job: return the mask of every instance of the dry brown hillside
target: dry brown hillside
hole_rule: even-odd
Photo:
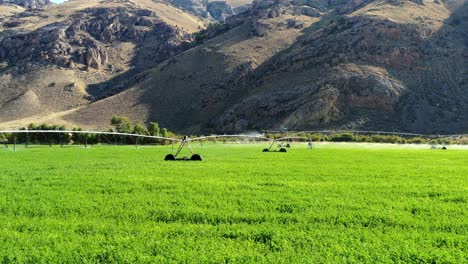
[[[5,15],[0,20],[0,121],[7,127],[17,126],[40,121],[70,123],[61,118],[63,114],[108,96],[119,92],[132,82],[136,82],[136,74],[191,47],[192,33],[204,28],[206,21],[165,3],[148,0],[92,0],[84,1],[72,0],[59,5],[46,6],[41,9],[26,9],[12,4],[0,5],[0,12]]]
[[[13,115],[15,107],[22,104],[3,99],[0,115],[4,126],[10,127],[36,120],[64,122],[92,128],[107,128],[112,115],[125,115],[141,122],[158,121],[164,126],[176,131],[189,133],[234,132],[263,129],[320,129],[335,128],[392,130],[431,133],[462,133],[468,131],[468,9],[466,0],[345,0],[339,1],[317,0],[259,0],[246,12],[227,18],[226,23],[212,26],[207,30],[196,34],[196,43],[187,44],[193,39],[187,25],[175,27],[178,33],[146,37],[139,41],[135,41],[143,30],[140,26],[109,35],[102,30],[100,35],[94,34],[93,29],[102,27],[85,27],[84,40],[89,35],[103,44],[108,55],[103,57],[99,48],[90,54],[91,61],[65,54],[69,61],[60,59],[63,54],[48,56],[47,65],[74,62],[73,75],[49,84],[45,81],[37,88],[16,90],[9,88],[9,95],[3,97],[29,103],[38,114],[32,117],[30,111],[24,116]],[[6,87],[20,87],[29,80],[38,81],[40,77],[24,77],[40,73],[36,70],[15,77],[12,66],[7,66],[1,76],[9,83]],[[124,3],[129,10],[142,9],[140,1],[112,1],[107,4]],[[63,98],[61,107],[41,110],[58,102],[42,96],[53,94],[66,93],[53,98]],[[59,73],[50,76],[64,76],[69,70],[64,65],[51,67]],[[63,86],[71,78],[76,78],[71,89],[78,92],[69,93]],[[193,32],[203,28],[203,20],[194,18]],[[84,12],[87,21],[93,25],[97,14]],[[172,53],[153,44],[165,39],[163,47],[176,48]],[[175,29],[156,12],[153,21],[159,20]],[[71,14],[63,21],[70,21],[75,15]],[[74,51],[79,44],[69,43]],[[173,10],[174,6],[157,3]],[[145,9],[155,2],[147,1]],[[113,15],[123,13],[119,9]],[[179,10],[185,16],[194,17]]]
[[[408,1],[380,0],[376,1],[356,1],[330,4],[326,1],[305,1],[298,3],[286,1],[258,1],[250,12],[231,18],[228,23],[230,29],[199,46],[171,59],[140,75],[141,81],[123,93],[95,103],[65,118],[94,127],[104,125],[113,114],[128,115],[139,121],[158,120],[168,127],[186,132],[237,131],[278,128],[303,129],[338,128],[396,130],[433,133],[466,132],[468,128],[467,31],[467,6],[465,1]],[[88,119],[93,112],[102,113],[98,118]]]

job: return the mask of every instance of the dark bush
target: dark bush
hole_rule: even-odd
[[[424,144],[429,143],[429,140],[421,137],[413,137],[415,138],[408,139],[407,138],[406,143],[411,144]]]
[[[336,134],[332,136],[331,135],[330,141],[335,142],[354,142],[355,140],[355,138],[353,134],[349,133],[343,133],[341,134]]]

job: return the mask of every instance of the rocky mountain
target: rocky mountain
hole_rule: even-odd
[[[38,9],[52,4],[53,3],[49,0],[0,0],[0,5],[3,4],[13,4],[21,6],[28,9]]]
[[[234,11],[232,7],[227,2],[223,1],[212,1],[207,4],[206,9],[207,7],[207,12],[215,19],[219,21],[224,21],[229,17],[234,15]]]
[[[464,131],[468,128],[468,103],[467,16],[466,4],[454,8],[448,3],[433,1],[349,1],[345,4],[336,6],[336,12],[321,15],[322,26],[301,37],[294,45],[276,55],[267,63],[260,66],[252,75],[247,86],[256,88],[222,115],[215,124],[221,130],[242,130],[269,126],[272,121],[282,126],[300,129],[327,127],[362,129],[404,130],[430,133]],[[326,3],[315,2],[307,5],[293,8],[294,12],[311,15],[331,7]],[[262,17],[274,17],[284,12],[285,7],[279,6],[260,11]],[[260,25],[260,32],[270,27]]]
[[[234,0],[230,1],[220,1],[198,0],[167,0],[172,4],[183,9],[192,13],[198,16],[209,19],[213,19],[217,21],[225,21],[226,18],[231,16],[237,13],[241,13],[247,9],[251,2],[250,0],[244,1],[238,1]]]
[[[0,96],[0,116],[8,127],[33,120],[54,120],[95,128],[105,128],[113,115],[125,115],[142,122],[157,120],[164,126],[177,131],[190,133],[233,132],[263,129],[357,129],[438,133],[468,132],[468,8],[466,0],[256,0],[246,12],[224,17],[225,23],[213,25],[204,31],[202,25],[194,23],[191,29],[155,26],[167,20],[139,13],[138,8],[125,7],[128,14],[121,16],[122,11],[108,8],[104,11],[75,11],[56,25],[65,30],[49,35],[42,33],[34,45],[20,44],[22,48],[11,51],[18,41],[29,43],[38,37],[30,35],[39,30],[50,30],[51,23],[19,35],[19,30],[12,32],[6,22],[25,19],[18,15],[3,21],[1,47],[6,45],[8,52],[0,53],[0,62],[6,65],[0,74],[0,89],[10,91],[12,87],[19,87],[17,73],[26,81],[44,75],[36,68],[53,65],[86,81],[77,82],[68,88],[86,94],[87,102],[67,103],[45,115],[30,118],[32,108],[47,105],[40,93],[32,89]],[[132,61],[118,60],[119,48],[132,44]],[[42,84],[41,92],[49,94],[58,87]],[[29,110],[13,111],[25,102],[31,103]],[[114,24],[108,17],[118,17],[118,22],[105,31],[105,25]],[[50,38],[56,45],[49,49]],[[215,9],[225,9],[221,4]]]
[[[170,0],[170,3],[174,5],[190,12],[198,16],[205,17],[203,18],[207,18],[211,15],[206,11],[206,6],[208,2],[208,0]]]
[[[204,28],[205,22],[201,19],[165,3],[148,0],[122,1],[115,0],[103,1],[88,1],[84,2],[76,0],[38,10],[18,10],[0,20],[0,106],[0,123],[14,119],[30,118],[33,114],[43,116],[84,106],[98,99],[117,93],[127,85],[136,81],[138,73],[188,49],[192,46],[192,33]]]

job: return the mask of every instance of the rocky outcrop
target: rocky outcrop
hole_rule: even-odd
[[[200,17],[209,19],[213,19],[219,21],[225,21],[229,17],[234,15],[235,13],[232,7],[228,2],[224,1],[219,1],[197,0],[167,0],[174,5],[190,12]],[[239,11],[244,11],[243,9]]]
[[[105,9],[88,9],[73,16],[67,21],[51,24],[29,33],[15,34],[0,40],[0,61],[6,61],[11,65],[23,67],[28,64],[53,64],[63,67],[74,68],[80,65],[91,68],[100,69],[107,65],[109,57],[106,44],[117,42],[131,42],[142,45],[148,40],[152,41],[151,49],[157,55],[152,57],[156,63],[165,59],[174,54],[183,51],[182,43],[189,42],[191,37],[178,29],[170,26],[157,18],[154,13],[148,10],[117,8],[107,8]]]
[[[348,65],[329,70],[329,71],[319,83],[312,82],[299,84],[291,83],[294,89],[282,89],[268,90],[248,98],[235,106],[218,119],[215,124],[220,131],[244,131],[250,129],[261,129],[273,123],[283,127],[300,128],[314,127],[340,121],[345,118],[350,109],[360,108],[384,110],[394,113],[396,106],[406,89],[403,83],[382,69],[368,66]],[[326,73],[322,70],[321,74]]]
[[[188,11],[198,16],[205,18],[209,18],[210,16],[209,12],[207,11],[206,7],[208,3],[208,0],[169,0],[169,2],[176,6]]]
[[[463,58],[467,43],[459,13],[454,13],[456,28],[451,26],[439,29],[436,34],[431,28],[431,24],[407,24],[381,18],[368,16],[336,16],[325,26],[301,39],[294,47],[279,54],[273,59],[262,65],[249,76],[246,87],[256,87],[248,96],[235,104],[210,125],[221,131],[233,131],[240,132],[244,130],[286,127],[297,129],[308,129],[328,127],[365,127],[369,129],[405,130],[432,133],[437,130],[447,132],[463,129],[462,120],[468,120],[467,116],[461,113],[467,109],[468,97],[462,91],[468,89],[468,82],[464,81],[447,82],[442,80],[466,80],[466,62]],[[357,1],[346,2],[336,7],[340,13],[349,13],[368,5],[371,1]],[[268,19],[270,11],[278,8],[278,2],[266,1],[254,10],[260,17]],[[294,1],[301,6],[314,5],[318,11],[328,7],[326,2]],[[260,20],[252,24],[256,32],[262,32],[264,22]],[[288,28],[295,28],[296,22],[293,18],[285,22]],[[289,14],[290,6],[282,5],[283,14]],[[390,5],[404,5],[403,0],[398,3],[388,0]],[[410,1],[422,6],[423,1]],[[445,65],[446,71],[437,65]],[[260,38],[263,34],[253,34]]]
[[[29,32],[20,32],[13,23],[9,29],[2,32],[0,43],[0,73],[11,72],[11,78],[4,75],[1,86],[18,73],[17,69],[38,63],[76,69],[76,75],[97,76],[87,88],[74,88],[52,104],[74,94],[80,99],[74,105],[82,102],[83,96],[94,103],[66,118],[80,124],[103,127],[114,114],[127,115],[141,122],[157,120],[174,130],[191,133],[242,132],[248,130],[275,129],[285,127],[298,130],[334,129],[396,130],[423,133],[445,133],[466,132],[468,128],[468,71],[466,0],[438,1],[422,0],[260,0],[254,2],[251,9],[233,16],[223,16],[226,6],[221,3],[210,11],[220,19],[225,19],[225,23],[212,25],[207,30],[196,35],[196,44],[189,43],[190,36],[158,19],[158,13],[125,6],[121,8],[87,9],[57,23]],[[119,50],[132,54],[131,69],[119,75],[114,62]],[[184,3],[205,7],[209,4],[193,0]],[[20,84],[12,82],[11,87],[19,87],[27,81],[38,79],[34,76]],[[76,77],[72,76],[59,81],[67,85]],[[45,92],[35,92],[42,101],[47,97]],[[6,109],[11,112],[19,110],[17,103]],[[102,77],[102,73],[117,76],[110,80]],[[34,96],[24,96],[29,100],[17,99],[34,102]],[[21,94],[10,92],[9,98]],[[194,45],[201,45],[182,53]]]
[[[251,27],[252,29],[251,34],[255,36],[262,37],[266,36],[267,33],[270,28],[271,30],[271,28],[270,24],[266,23],[264,23],[254,20],[252,23]]]
[[[50,5],[53,3],[49,0],[0,0],[0,4],[14,4],[22,6],[29,9],[38,9],[48,5]]]
[[[234,15],[234,12],[232,8],[227,2],[223,1],[212,1],[207,4],[206,8],[210,15],[215,19],[219,21],[225,21],[227,17]]]
[[[466,9],[442,21],[449,11],[441,4],[423,1],[424,6],[411,0],[353,1],[307,1],[266,0],[254,2],[251,10],[227,18],[224,24],[210,28],[200,46],[165,62],[140,84],[127,92],[97,103],[81,113],[86,114],[105,109],[116,103],[125,104],[128,97],[133,99],[126,105],[128,114],[137,119],[136,113],[148,113],[141,121],[153,119],[160,120],[176,130],[193,133],[240,132],[251,130],[276,129],[285,127],[296,130],[333,129],[395,130],[428,133],[452,133],[468,129],[467,65],[466,54]],[[81,120],[76,113],[71,120]],[[108,110],[106,116],[113,116]]]

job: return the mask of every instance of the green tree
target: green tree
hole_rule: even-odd
[[[167,128],[162,128],[161,131],[161,136],[163,137],[167,137],[168,136],[168,132]]]
[[[159,136],[161,131],[161,130],[158,123],[156,122],[150,122],[148,126],[148,131],[151,136]]]
[[[148,131],[147,130],[143,125],[139,124],[135,124],[133,131],[134,134],[144,135],[148,135]]]
[[[30,123],[27,128],[29,129],[27,130],[38,130],[38,126],[33,123]]]
[[[114,116],[111,121],[111,125],[114,126],[116,131],[120,133],[132,133],[134,127],[131,121],[128,117]]]
[[[83,133],[73,133],[71,140],[76,144],[84,144],[86,141],[87,135]],[[81,128],[73,128],[73,131],[83,131],[83,129]]]

